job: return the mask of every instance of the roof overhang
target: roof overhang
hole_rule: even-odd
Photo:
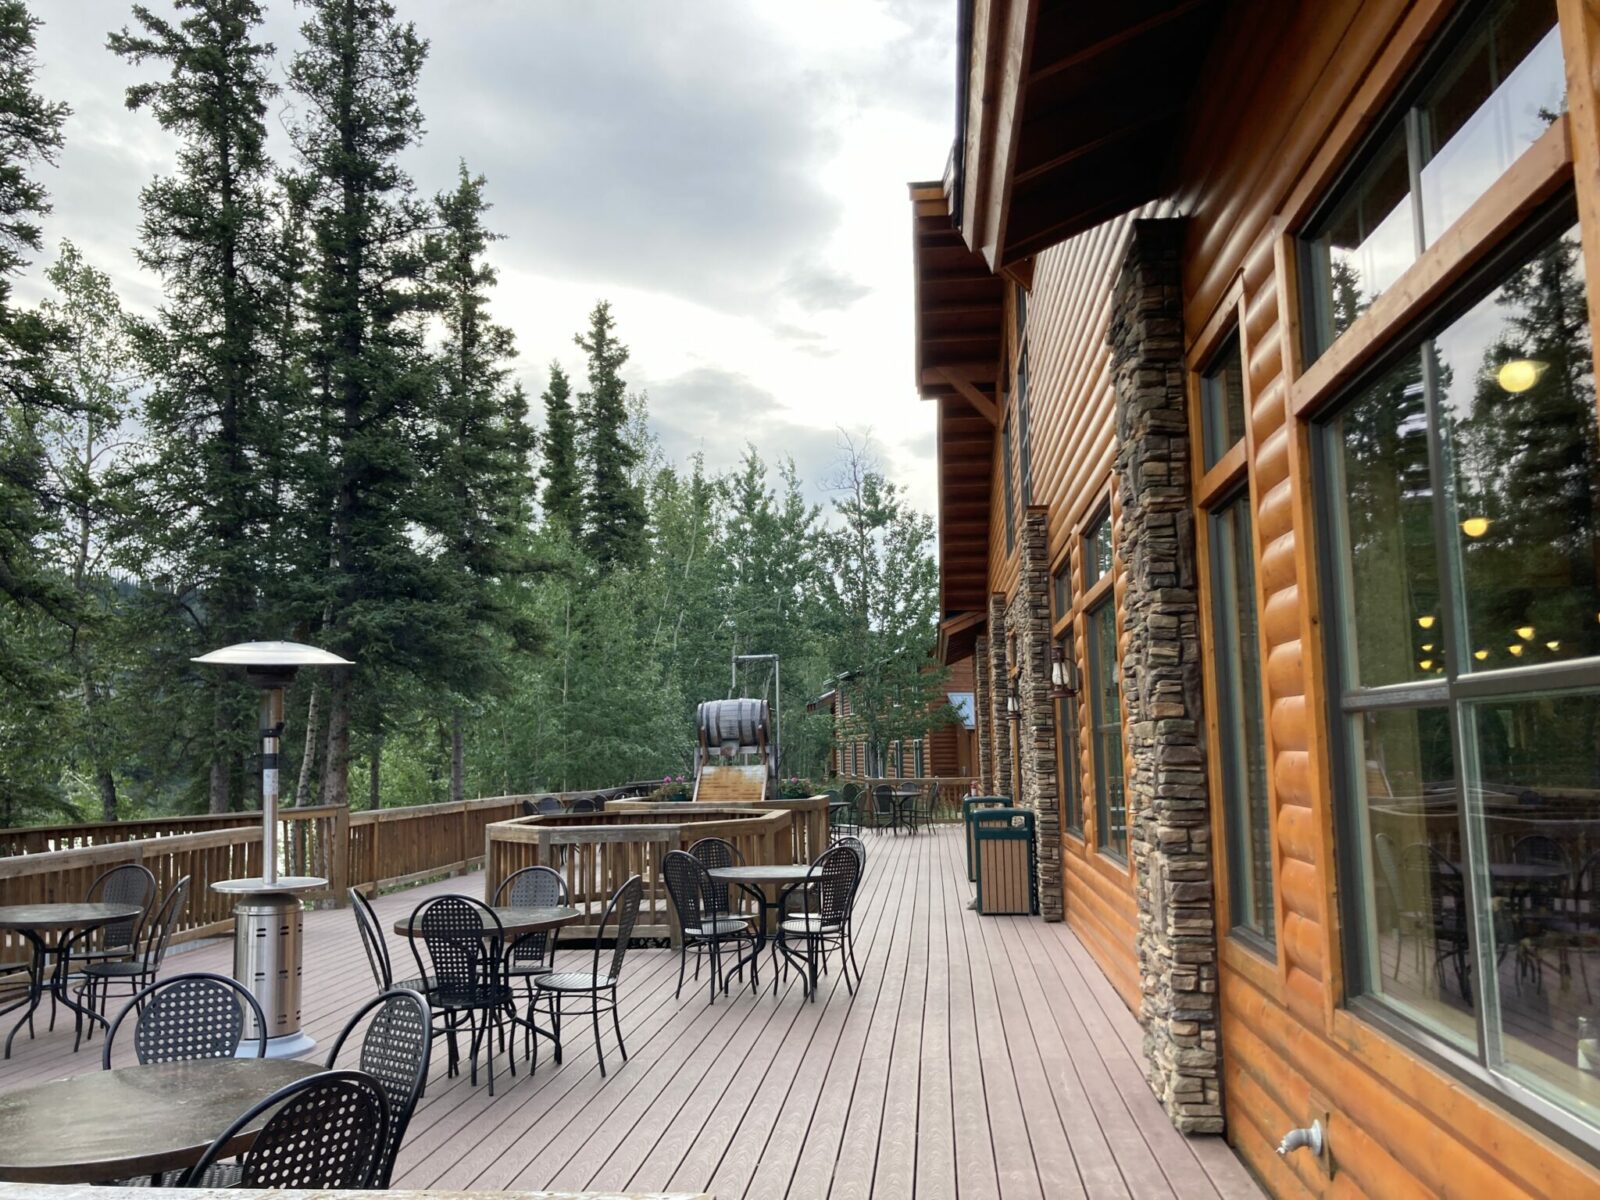
[[[943,181],[910,184],[914,228],[915,368],[918,392],[937,404],[936,441],[938,463],[941,611],[944,615],[986,610],[991,479],[1002,353],[1005,285],[962,241],[951,220],[948,195]]]
[[[976,637],[983,631],[987,613],[983,611],[974,611],[946,619],[939,625],[937,658],[940,663],[949,666],[975,654]]]
[[[1088,4],[1070,0],[965,0],[965,61],[954,185],[963,240],[995,271],[1014,270],[1039,251],[1165,193],[1191,96],[1222,7],[1222,0],[1124,0],[1111,4]]]

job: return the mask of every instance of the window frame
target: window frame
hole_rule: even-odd
[[[1346,573],[1336,514],[1339,473],[1335,460],[1343,446],[1333,423],[1363,390],[1407,357],[1424,355],[1423,346],[1483,299],[1544,244],[1579,223],[1579,207],[1570,186],[1536,209],[1509,232],[1503,231],[1448,292],[1384,333],[1383,345],[1327,394],[1305,420],[1309,428],[1314,557],[1326,614],[1317,648],[1322,660],[1334,845],[1345,850],[1333,855],[1342,929],[1343,1007],[1375,1023],[1564,1141],[1592,1153],[1600,1144],[1600,1130],[1491,1064],[1503,1060],[1499,990],[1486,988],[1484,971],[1471,972],[1472,1017],[1477,1039],[1471,1052],[1450,1043],[1442,1033],[1374,992],[1364,939],[1368,915],[1362,826],[1352,727],[1365,713],[1444,707],[1450,730],[1457,821],[1466,865],[1468,942],[1475,964],[1496,960],[1496,942],[1483,920],[1488,897],[1482,866],[1488,859],[1481,827],[1468,802],[1476,770],[1471,719],[1476,702],[1600,690],[1600,656],[1468,672],[1461,668],[1466,645],[1456,630],[1461,613],[1458,553],[1447,502],[1437,484],[1448,472],[1436,389],[1429,379],[1424,390],[1431,519],[1440,592],[1439,629],[1445,664],[1444,677],[1360,687],[1348,685],[1345,630],[1352,620],[1345,607]],[[1595,325],[1600,285],[1586,288],[1591,331]]]

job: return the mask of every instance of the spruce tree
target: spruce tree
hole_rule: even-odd
[[[274,539],[277,514],[262,466],[281,458],[280,425],[268,408],[275,373],[265,351],[276,313],[265,113],[276,88],[269,78],[274,47],[255,38],[264,16],[256,0],[175,0],[180,20],[166,20],[140,4],[133,9],[139,32],[112,33],[109,48],[136,65],[155,60],[166,69],[166,78],[133,86],[126,93],[130,109],[147,108],[181,143],[176,174],[155,180],[143,189],[140,261],[164,280],[160,315],[141,340],[141,354],[151,381],[142,414],[151,451],[137,477],[143,508],[144,573],[165,572],[173,611],[199,650],[256,637],[263,551]],[[211,690],[209,807],[214,813],[229,809],[231,773],[248,747],[248,701],[235,681],[212,677],[201,684]]]
[[[307,476],[326,535],[315,593],[328,619],[324,644],[357,664],[334,674],[329,687],[323,800],[346,805],[352,724],[376,747],[381,741],[389,691],[409,675],[425,675],[442,663],[441,634],[452,618],[439,607],[444,570],[412,536],[417,497],[424,484],[419,453],[433,388],[433,368],[423,343],[420,316],[438,306],[426,284],[423,233],[433,214],[413,197],[413,183],[398,160],[421,136],[422,119],[415,92],[427,45],[383,0],[308,0],[303,47],[290,64],[289,80],[305,115],[293,133],[307,189],[317,259],[306,284],[314,320],[308,334],[308,366],[324,424],[309,446]]]
[[[542,395],[545,413],[540,474],[544,482],[542,505],[546,521],[563,530],[574,540],[578,539],[582,524],[582,499],[578,476],[576,419],[571,401],[570,381],[558,362],[551,362],[549,384]]]
[[[626,385],[619,373],[628,356],[628,349],[616,339],[609,302],[601,301],[591,311],[589,332],[575,336],[575,341],[588,355],[588,389],[579,395],[578,418],[582,469],[582,539],[585,549],[602,569],[638,564],[642,555],[645,519],[639,487],[633,473],[642,458],[639,448],[629,436],[629,415]]]
[[[62,142],[62,126],[69,111],[65,104],[49,102],[34,90],[36,31],[40,23],[20,0],[0,0],[0,109],[6,116],[0,124],[0,382],[0,640],[0,682],[36,698],[48,694],[52,664],[29,650],[28,640],[16,635],[15,624],[44,616],[60,622],[71,620],[72,598],[58,573],[50,571],[39,553],[39,539],[59,524],[63,496],[46,468],[40,423],[48,414],[70,412],[73,400],[52,385],[48,357],[61,341],[59,331],[34,313],[17,308],[12,299],[13,280],[41,245],[38,218],[49,211],[46,189],[30,172],[53,163]],[[0,777],[0,791],[9,785]]]

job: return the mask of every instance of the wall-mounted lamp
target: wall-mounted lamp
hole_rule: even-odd
[[[1021,711],[1019,697],[1014,687],[1007,692],[1006,703],[1006,709],[1008,718],[1013,721],[1021,721]]]
[[[1051,662],[1052,698],[1060,700],[1076,696],[1078,689],[1076,663],[1067,657],[1064,647],[1058,644],[1051,648]]]

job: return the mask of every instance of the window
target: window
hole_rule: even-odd
[[[1301,240],[1306,361],[1313,361],[1553,123],[1565,106],[1565,79],[1554,0],[1498,0],[1451,38],[1371,144],[1359,173],[1335,194]]]
[[[1248,490],[1241,490],[1208,514],[1214,664],[1216,677],[1220,772],[1222,780],[1228,875],[1229,911],[1232,925],[1271,946],[1275,937],[1271,836],[1250,505]]]
[[[1115,598],[1110,596],[1086,615],[1093,760],[1096,797],[1096,847],[1125,862],[1127,841],[1124,787],[1124,765],[1117,643]]]
[[[1032,485],[1031,442],[1029,419],[1028,360],[1027,348],[1024,343],[1019,354],[1016,387],[1017,406],[1019,425],[1019,445],[1021,488],[1021,501],[1024,507],[1033,503]]]
[[[1052,589],[1054,608],[1054,618],[1058,621],[1066,616],[1072,605],[1072,588],[1070,560],[1063,562],[1052,577]]]
[[[1081,836],[1084,828],[1082,800],[1080,792],[1077,696],[1069,696],[1055,700],[1062,821],[1067,830]],[[1074,662],[1074,646],[1070,626],[1057,640],[1067,662]]]
[[[1113,563],[1112,530],[1109,510],[1104,510],[1094,519],[1084,536],[1084,564],[1085,588],[1092,587],[1097,581],[1111,573]]]
[[[1012,461],[1012,442],[1011,417],[1009,411],[1002,427],[1002,455],[1004,518],[1007,554],[1011,553],[1015,547],[1015,488]]]
[[[1349,989],[1474,1058],[1497,1082],[1539,1100],[1593,1138],[1600,1129],[1600,1050],[1586,986],[1568,973],[1588,971],[1600,926],[1600,497],[1600,447],[1590,331],[1578,233],[1543,223],[1504,254],[1493,291],[1426,324],[1388,370],[1368,380],[1319,429],[1319,490],[1335,619],[1328,623],[1341,754],[1338,792]]]
[[[1240,341],[1236,333],[1230,337],[1201,378],[1201,418],[1205,466],[1209,471],[1245,434],[1243,370]]]

